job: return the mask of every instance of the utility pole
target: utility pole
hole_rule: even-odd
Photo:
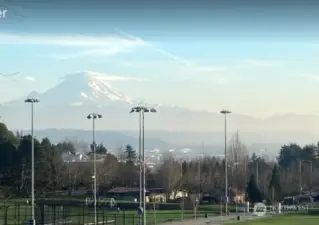
[[[257,158],[256,163],[256,176],[257,186],[259,186],[259,158]]]
[[[142,206],[142,193],[143,195],[142,189],[143,191],[142,184],[142,168],[143,170],[142,163],[142,145],[141,147],[142,139],[142,133],[141,135],[142,127],[142,111],[137,112],[139,113],[139,207],[141,210]],[[143,221],[141,215],[140,218],[140,225],[141,225]]]
[[[274,207],[274,198],[275,200],[274,191],[274,187],[272,185],[272,202]]]
[[[144,130],[144,117],[145,113],[155,113],[157,112],[155,108],[150,108],[142,106],[136,106],[138,107],[133,107],[130,112],[131,113],[135,112],[139,114],[139,132],[140,136],[139,140],[140,148],[139,147],[140,152],[139,156],[140,160],[140,208],[138,209],[142,210],[143,218],[141,217],[140,223],[142,222],[143,225],[146,225],[146,163],[145,159],[146,159],[145,155],[145,151]],[[141,206],[141,202],[143,203]],[[142,191],[142,196],[141,194]]]
[[[225,137],[224,142],[224,146],[225,164],[225,213],[227,216],[228,212],[228,168],[227,151],[227,114],[229,114],[232,112],[228,110],[223,110],[219,112],[224,115],[224,132],[225,130],[224,137]]]
[[[87,117],[87,119],[92,119],[92,142],[93,164],[93,176],[94,182],[93,186],[94,192],[94,224],[96,225],[98,224],[97,217],[97,180],[96,161],[96,149],[95,130],[95,120],[97,119],[101,119],[102,117],[103,116],[97,113],[90,113]]]
[[[145,150],[144,129],[144,115],[145,109],[143,108],[141,112],[142,112],[142,147],[143,165],[143,225],[146,225],[146,173]]]
[[[34,225],[36,224],[35,217],[35,164],[34,166],[35,162],[34,156],[35,158],[34,147],[34,104],[38,103],[39,101],[39,99],[33,98],[29,98],[25,100],[25,103],[27,103],[31,104],[31,139],[32,137],[31,144],[31,194],[32,220],[32,225]]]
[[[301,160],[298,161],[299,165],[299,187],[300,187],[299,191],[301,194],[302,188],[302,184],[301,169]]]
[[[201,155],[199,161],[198,167],[198,171],[199,175],[198,173],[199,179],[199,188],[198,199],[200,199],[201,187],[201,183],[202,185],[201,180],[202,182],[201,177],[201,165],[202,167],[201,163],[202,163],[201,161],[203,160],[204,150],[204,145],[202,142],[202,148]]]
[[[313,180],[313,163],[314,162],[310,161],[310,194],[312,194]]]

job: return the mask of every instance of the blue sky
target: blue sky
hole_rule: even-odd
[[[112,85],[133,98],[146,98],[151,102],[214,111],[226,107],[238,113],[262,117],[278,113],[319,113],[319,106],[315,104],[319,91],[318,87],[319,81],[318,54],[319,50],[317,4],[305,1],[301,5],[291,1],[289,5],[273,3],[255,4],[242,0],[240,5],[233,1],[223,4],[224,1],[212,1],[216,4],[211,6],[209,1],[200,1],[196,4],[186,1],[182,4],[174,1],[157,3],[137,2],[128,6],[121,2],[99,1],[79,2],[75,5],[74,1],[56,2],[46,1],[39,2],[31,1],[3,5],[8,11],[5,18],[0,19],[0,73],[7,74],[19,72],[19,76],[9,77],[0,76],[0,103],[23,96],[34,90],[42,92],[57,84],[62,75],[90,70],[116,76],[143,78],[144,82],[128,81],[109,81]]]

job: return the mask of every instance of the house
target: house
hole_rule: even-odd
[[[166,202],[170,200],[174,200],[183,197],[187,197],[188,195],[186,191],[182,190],[178,190],[171,193],[170,193],[168,197],[164,188],[151,188],[146,190],[146,202]],[[139,188],[132,188],[118,187],[112,189],[108,191],[107,196],[107,197],[116,199],[117,200],[134,201],[138,201],[140,192]]]
[[[234,202],[232,203],[242,204],[246,202],[246,195],[245,191],[239,190],[241,189],[232,188],[232,190],[231,188],[229,192],[229,196],[231,200],[232,201]]]
[[[154,201],[159,202],[167,202],[171,200],[174,200],[185,197],[188,197],[188,192],[184,190],[178,190],[172,191],[167,197],[167,193],[164,188],[152,188],[148,189],[149,193],[148,194],[149,200],[150,202]]]
[[[204,192],[202,195],[202,199],[201,197],[202,202],[206,202],[212,204],[220,203],[221,199],[220,201],[220,196],[218,196],[215,194],[208,192]]]
[[[201,201],[213,204],[220,204],[221,202],[225,202],[225,193],[223,192],[204,192],[202,193],[201,194]],[[235,189],[229,189],[228,192],[228,196],[230,203],[238,203],[236,204],[245,203],[246,196],[245,198],[245,192]]]
[[[114,200],[127,201],[137,201],[138,198],[139,200],[139,192],[140,194],[139,188],[131,188],[121,187],[117,187],[108,191],[107,196],[107,197],[112,198],[116,199]]]
[[[234,197],[234,202],[238,204],[242,204],[246,202],[246,198],[245,193],[237,193]]]

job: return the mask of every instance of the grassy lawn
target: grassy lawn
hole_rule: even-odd
[[[94,223],[94,209],[92,208],[75,206],[59,207],[45,206],[44,211],[44,216],[45,224],[60,223],[67,220],[69,225],[88,225]],[[21,200],[19,201],[15,200],[0,203],[0,225],[6,224],[6,220],[9,225],[17,225],[24,224],[31,216],[31,206],[26,204],[26,200]],[[135,225],[138,224],[139,216],[135,210],[121,210],[118,212],[115,210],[109,210],[101,208],[98,208],[97,217],[99,224],[131,225]],[[269,225],[273,224],[284,225],[312,225],[316,220],[316,224],[319,224],[319,216],[311,215],[291,215],[261,220],[240,222],[241,225]],[[147,224],[151,225],[173,221],[192,219],[194,218],[194,211],[190,210],[184,210],[183,212],[180,210],[147,210]],[[220,205],[200,205],[197,215],[197,218],[204,217],[206,213],[209,217],[220,213]],[[230,211],[235,211],[235,206],[233,205],[229,206]],[[41,221],[39,217],[37,221]]]
[[[166,222],[190,219],[194,218],[194,213],[189,211],[184,212],[183,214],[179,211],[148,211],[146,215],[147,215],[147,225],[153,225],[159,223],[164,223]],[[118,213],[114,213],[98,214],[98,220],[101,224],[105,223],[112,223],[118,225],[134,225],[138,224],[139,218],[136,212],[122,212]],[[81,216],[74,215],[70,215],[68,218],[69,224],[76,225],[82,224],[86,224],[94,222],[94,213],[89,213],[91,214],[85,216],[85,217],[81,218]],[[202,213],[198,213],[196,217],[202,217],[205,215]]]
[[[257,220],[249,221],[245,221],[236,223],[236,224],[241,225],[318,225],[319,223],[319,216],[315,215],[308,215],[306,214],[302,215],[298,215],[290,214],[288,215],[278,216],[270,218]]]
[[[44,209],[44,217],[47,225],[56,222],[68,221],[72,225],[89,224],[94,222],[94,208],[78,207],[50,207],[46,206]],[[11,225],[26,224],[24,223],[31,218],[31,206],[22,203],[16,204],[8,202],[0,206],[0,224],[6,224]],[[98,222],[107,224],[126,225],[134,225],[138,224],[139,216],[135,210],[108,211],[108,210],[98,208],[97,215]],[[149,225],[160,223],[185,219],[191,219],[195,216],[192,210],[185,211],[177,210],[147,210],[147,220]],[[204,217],[206,212],[210,216],[214,214],[212,211],[205,208],[207,210],[198,210],[196,217]],[[40,218],[36,219],[40,221]]]

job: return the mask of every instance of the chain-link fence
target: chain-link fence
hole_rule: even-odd
[[[35,208],[36,225],[61,225],[65,224],[74,225],[94,225],[95,216],[94,213],[94,208],[90,207],[76,206],[50,205],[42,205]],[[132,210],[128,211],[122,210],[112,210],[98,207],[97,212],[97,223],[103,225],[139,225],[140,216],[138,215],[137,211]],[[8,204],[3,204],[0,208],[0,225],[26,225],[31,218],[31,206],[27,204],[15,203]],[[211,216],[204,212],[198,212],[188,211],[184,211],[174,210],[170,211],[148,210],[147,213],[147,225],[153,225],[173,221],[190,219]]]

